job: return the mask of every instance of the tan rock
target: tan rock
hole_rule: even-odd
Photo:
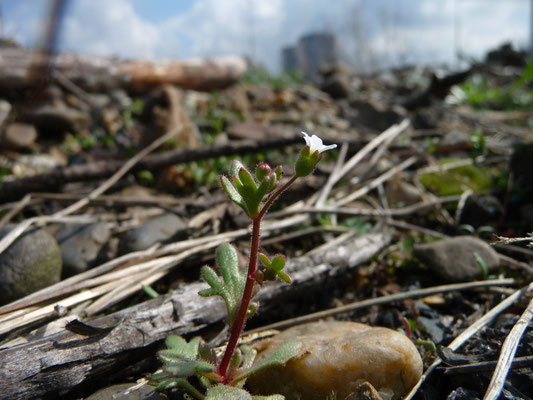
[[[199,135],[197,128],[191,121],[186,111],[182,106],[182,93],[178,88],[167,84],[152,92],[146,102],[142,114],[142,118],[146,126],[142,133],[141,144],[143,147],[149,144],[158,138],[178,128],[181,128],[176,134],[176,138],[179,146],[183,148],[196,148]]]
[[[304,356],[290,361],[284,366],[270,369],[251,377],[247,382],[253,392],[264,395],[278,393],[286,396],[288,400],[301,398],[308,400],[323,400],[334,391],[340,400],[354,392],[361,382],[367,381],[379,391],[388,392],[392,391],[392,398],[398,398],[415,385],[422,373],[422,360],[415,346],[405,335],[387,328],[375,327],[353,322],[331,321],[307,324],[291,328],[276,336],[259,357],[273,351],[284,343],[291,340],[300,340],[303,344]]]
[[[25,150],[30,149],[34,144],[37,137],[37,132],[34,126],[29,124],[21,123],[10,123],[7,127],[4,133],[0,138],[0,146],[13,150]]]

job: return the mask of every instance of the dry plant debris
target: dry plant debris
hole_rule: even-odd
[[[107,384],[136,381],[157,370],[154,355],[167,334],[201,335],[215,345],[223,345],[227,335],[221,329],[222,305],[218,300],[202,304],[195,294],[206,286],[199,282],[199,269],[211,260],[214,247],[233,240],[242,258],[249,251],[248,226],[216,185],[217,174],[225,172],[233,156],[242,155],[252,165],[261,161],[287,165],[296,159],[294,144],[301,140],[300,131],[313,132],[340,146],[337,156],[326,156],[314,175],[285,192],[283,211],[274,209],[263,225],[263,245],[271,254],[286,253],[288,271],[295,283],[290,289],[279,284],[265,285],[263,298],[269,305],[250,321],[249,332],[279,329],[331,317],[402,330],[418,348],[424,362],[424,374],[406,399],[478,398],[529,399],[528,388],[533,387],[531,312],[532,251],[529,247],[533,222],[531,121],[522,94],[531,90],[530,68],[510,70],[497,65],[484,64],[423,86],[413,86],[413,75],[429,82],[432,71],[402,69],[385,76],[343,76],[347,97],[335,99],[317,87],[296,81],[277,88],[271,82],[249,83],[243,80],[230,88],[209,93],[180,88],[124,90],[119,84],[99,91],[64,71],[36,96],[6,88],[0,114],[0,224],[8,233],[0,239],[0,276],[6,268],[2,256],[29,230],[45,231],[55,237],[63,226],[105,223],[110,235],[84,271],[0,306],[0,392],[14,399],[61,396],[84,397]],[[485,241],[497,252],[497,259],[486,260],[475,251],[470,261],[476,281],[449,285],[412,255],[415,246],[466,235]],[[120,240],[166,212],[178,216],[184,224],[147,248],[125,253]],[[163,134],[143,148],[155,124]],[[483,97],[485,86],[499,87],[499,96]],[[13,132],[22,128],[31,133],[15,143]],[[178,101],[159,101],[164,95]],[[286,306],[275,306],[276,297]]]

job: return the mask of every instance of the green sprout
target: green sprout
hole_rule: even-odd
[[[242,388],[247,378],[261,370],[284,364],[300,354],[301,342],[295,341],[286,343],[268,356],[256,361],[256,350],[247,346],[236,347],[247,320],[257,309],[259,305],[252,301],[264,281],[279,279],[287,283],[292,283],[291,277],[283,271],[285,264],[285,257],[280,254],[270,257],[259,251],[259,247],[262,219],[275,200],[299,177],[307,176],[312,173],[321,158],[324,151],[335,148],[336,145],[325,146],[316,135],[309,136],[302,131],[306,142],[296,162],[294,175],[285,183],[281,185],[282,167],[272,168],[264,162],[259,162],[253,175],[240,161],[234,161],[230,164],[229,176],[220,176],[220,182],[229,199],[242,208],[252,222],[251,247],[247,269],[239,269],[237,250],[228,243],[223,244],[216,250],[216,263],[219,274],[213,268],[206,266],[202,268],[202,276],[209,286],[199,292],[199,296],[220,296],[224,301],[227,311],[230,336],[222,357],[218,357],[214,350],[205,344],[200,337],[195,337],[188,342],[181,337],[172,335],[167,338],[166,343],[167,349],[160,351],[157,356],[163,363],[162,371],[152,375],[150,383],[161,391],[174,388],[181,388],[197,399],[214,400],[236,399],[251,400],[284,400],[282,395],[260,396],[252,396]]]

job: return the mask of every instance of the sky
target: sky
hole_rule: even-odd
[[[131,59],[174,59],[232,54],[245,55],[274,71],[280,70],[280,47],[296,43],[304,33],[325,31],[335,33],[340,62],[361,70],[399,66],[407,63],[456,65],[458,53],[466,57],[480,59],[487,50],[507,40],[522,48],[529,45],[532,0],[68,0],[66,13],[60,25],[59,50],[102,56],[115,56]],[[49,8],[50,0],[0,0],[1,35],[14,38],[25,46],[34,47],[42,40],[43,25]]]

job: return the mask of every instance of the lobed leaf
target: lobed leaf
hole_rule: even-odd
[[[205,400],[252,400],[252,396],[244,390],[236,387],[221,385],[216,385],[208,390]]]
[[[228,196],[230,200],[231,200],[240,207],[247,213],[248,213],[244,199],[236,188],[225,175],[221,175],[220,178],[221,185],[224,190]]]
[[[170,335],[166,338],[165,343],[169,350],[175,354],[185,359],[196,359],[198,354],[198,349],[201,341],[201,337],[195,337],[188,342],[180,336],[174,335]]]
[[[221,296],[225,302],[228,313],[229,324],[233,324],[243,293],[246,281],[246,270],[240,271],[238,265],[238,256],[234,247],[226,243],[217,248],[216,258],[222,279],[216,275],[215,271],[207,266],[202,268],[202,275],[211,288],[200,291],[199,294],[205,297],[215,295]]]

